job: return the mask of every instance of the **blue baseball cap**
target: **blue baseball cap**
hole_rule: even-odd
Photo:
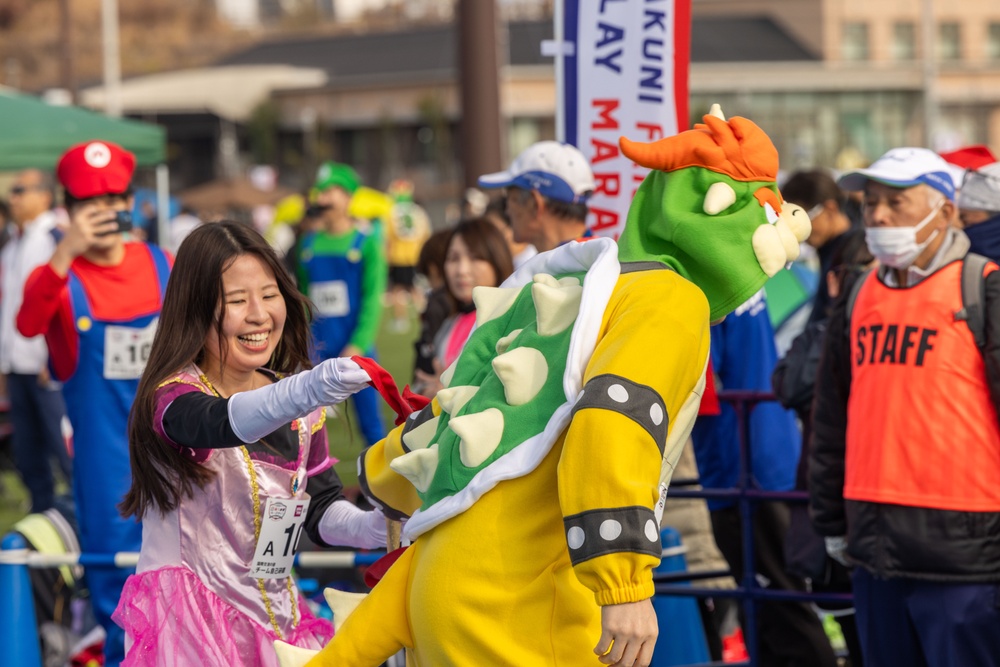
[[[531,145],[515,158],[508,170],[480,176],[478,180],[479,187],[491,188],[516,187],[527,190],[536,190],[542,195],[548,198],[569,203],[585,202],[596,186],[592,171],[583,154],[574,146],[554,141],[542,141]]]
[[[866,183],[870,180],[892,187],[907,188],[922,184],[930,187],[942,193],[950,200],[955,201],[956,189],[951,173],[952,169],[946,161],[931,150],[917,147],[902,147],[892,149],[879,158],[866,169],[855,170],[844,175],[837,182],[845,191],[859,191],[864,190]]]

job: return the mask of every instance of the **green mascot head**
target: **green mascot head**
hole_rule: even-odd
[[[620,261],[658,261],[668,265],[702,289],[709,301],[712,321],[721,319],[753,295],[786,264],[799,256],[799,243],[806,239],[810,230],[808,215],[801,207],[783,202],[777,188],[778,154],[768,136],[750,120],[736,117],[727,122],[716,104],[694,129],[646,145],[621,138],[621,152],[639,165],[652,169],[635,194],[619,244]]]

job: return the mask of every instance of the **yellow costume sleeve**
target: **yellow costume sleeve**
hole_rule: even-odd
[[[380,507],[387,518],[398,520],[410,517],[422,504],[413,483],[390,467],[391,462],[419,446],[427,447],[423,432],[434,427],[441,410],[436,400],[419,412],[414,413],[401,425],[391,431],[386,438],[361,453],[359,460],[359,484],[363,493]]]
[[[585,373],[584,388],[565,439],[558,471],[559,494],[569,551],[578,579],[595,593],[597,603],[602,606],[643,600],[654,595],[651,570],[660,562],[659,526],[654,511],[661,492],[661,463],[671,468],[679,457],[685,439],[675,437],[675,430],[690,431],[709,352],[709,307],[701,290],[671,271],[657,270],[622,274],[604,316],[600,338]]]

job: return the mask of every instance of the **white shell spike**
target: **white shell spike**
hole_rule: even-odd
[[[524,329],[517,329],[512,331],[497,342],[495,348],[498,355],[502,354],[507,351],[510,346],[517,337]]]
[[[479,286],[473,289],[473,300],[476,306],[476,325],[479,326],[506,313],[519,295],[521,288],[498,288]]]
[[[344,622],[350,615],[367,596],[367,594],[356,593],[352,593],[332,588],[326,588],[324,591],[324,596],[333,614],[333,620],[335,631],[339,631]]]
[[[456,359],[450,366],[441,373],[440,377],[440,381],[444,387],[448,387],[453,379],[455,371],[457,366],[458,360]]]
[[[402,436],[402,441],[410,451],[427,448],[430,444],[437,430],[440,419],[440,417],[435,417],[408,432]]]
[[[452,416],[456,415],[467,402],[475,395],[480,387],[468,385],[447,388],[442,390],[437,393],[436,397],[442,410]]]
[[[536,282],[532,287],[532,296],[536,312],[537,322],[537,328],[540,335],[547,336],[556,335],[572,325],[578,314],[583,288],[579,286],[553,287]]]
[[[304,667],[319,651],[299,647],[276,639],[273,643],[280,667]]]
[[[549,274],[540,273],[533,276],[533,282],[548,285],[556,288],[559,284],[555,277]]]
[[[709,114],[720,119],[720,120],[727,121],[721,109],[721,107],[717,102],[710,107]]]
[[[567,276],[558,280],[558,285],[565,287],[580,286],[581,282],[579,278],[572,276]]]
[[[736,194],[733,188],[729,184],[722,182],[715,182],[707,191],[703,204],[703,209],[706,214],[715,216],[736,203]]]
[[[482,464],[495,451],[501,440],[504,426],[503,414],[497,408],[490,408],[482,412],[465,415],[449,420],[449,427],[460,437],[460,457],[462,462],[466,467],[475,468]]]
[[[439,456],[436,444],[424,449],[415,450],[397,458],[390,462],[390,468],[410,481],[418,491],[422,493],[427,491],[432,480],[438,464]]]
[[[523,405],[533,400],[544,385],[548,375],[548,366],[545,357],[539,350],[528,347],[520,347],[494,358],[492,364],[493,368],[504,388],[506,402],[510,405],[517,406]]]

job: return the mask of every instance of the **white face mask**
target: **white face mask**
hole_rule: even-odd
[[[922,243],[917,242],[917,233],[932,221],[945,203],[940,201],[920,223],[911,227],[875,227],[865,228],[866,243],[873,256],[882,264],[897,269],[904,269],[910,266],[920,254],[934,239],[941,230],[936,230]]]

